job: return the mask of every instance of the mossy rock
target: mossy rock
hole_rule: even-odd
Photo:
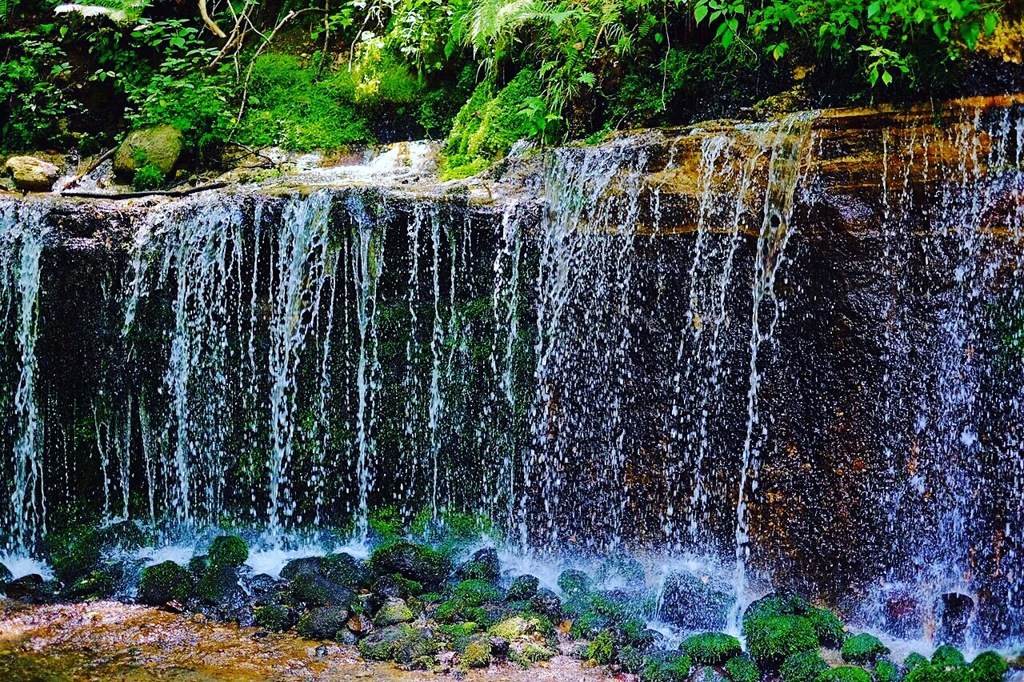
[[[115,563],[91,572],[86,576],[80,578],[62,591],[62,597],[68,599],[76,601],[84,601],[109,598],[115,595],[124,578],[124,567],[120,564]]]
[[[175,170],[184,148],[184,141],[182,132],[173,126],[164,124],[136,130],[128,134],[115,153],[113,167],[115,173],[119,178],[130,181],[138,170],[144,166],[151,166],[157,169],[166,177]]]
[[[886,646],[876,637],[867,633],[862,633],[846,639],[842,646],[841,653],[843,660],[847,662],[864,664],[873,662],[891,653],[890,649]]]
[[[615,660],[616,647],[615,646],[615,636],[612,630],[607,629],[602,631],[586,646],[584,654],[587,660],[592,660],[601,665],[607,665],[611,663]]]
[[[741,654],[730,659],[725,663],[724,668],[727,676],[733,682],[757,682],[760,678],[760,672],[751,658],[746,654]]]
[[[525,575],[517,576],[512,582],[508,589],[506,597],[509,602],[528,601],[534,598],[537,594],[539,586],[539,579],[531,575],[527,574]]]
[[[562,619],[563,615],[562,600],[553,592],[546,589],[539,589],[537,595],[530,600],[530,609],[534,612],[542,615],[553,621],[558,621]]]
[[[500,576],[500,565],[497,550],[493,548],[485,548],[474,553],[472,557],[458,568],[455,573],[456,578],[464,581],[469,580],[485,581],[489,583],[495,583]]]
[[[781,682],[814,682],[822,672],[829,670],[830,666],[822,657],[817,650],[810,650],[791,655],[782,664],[779,671]]]
[[[539,628],[537,619],[517,615],[505,619],[490,628],[489,632],[490,636],[501,637],[510,641],[513,641],[523,636],[538,632]]]
[[[499,588],[496,587],[487,581],[475,579],[461,581],[453,590],[453,595],[456,599],[460,599],[468,606],[480,606],[489,602],[496,602],[502,600],[504,596]]]
[[[521,664],[530,664],[544,662],[549,660],[557,655],[557,651],[552,648],[536,642],[526,642],[514,645],[510,654],[510,658],[514,661]]]
[[[903,664],[907,671],[910,671],[917,667],[929,664],[928,658],[917,652],[914,652],[905,657]]]
[[[729,614],[736,601],[735,591],[731,585],[720,579],[710,579],[691,572],[673,572],[666,576],[660,603],[659,617],[685,631],[716,631],[727,627]]]
[[[816,682],[872,682],[870,674],[865,670],[861,668],[850,666],[841,666],[820,673],[816,679]]]
[[[321,575],[311,574],[301,574],[291,581],[288,592],[293,603],[309,606],[348,605],[354,597],[354,593],[348,588],[330,581]]]
[[[226,566],[236,568],[242,566],[248,558],[249,554],[247,543],[240,537],[236,535],[224,535],[214,539],[210,546],[207,555],[210,566]]]
[[[977,656],[972,662],[970,666],[973,682],[1001,682],[1008,671],[1009,666],[1006,660],[999,653],[992,651],[985,651]]]
[[[589,594],[591,587],[591,581],[589,576],[585,573],[581,571],[573,569],[569,569],[562,572],[557,579],[558,586],[567,600],[580,600]]]
[[[430,630],[414,628],[406,623],[377,630],[371,633],[359,643],[360,654],[368,660],[382,661],[391,660],[399,663],[408,664],[423,657],[432,656],[438,651],[439,644]]]
[[[278,605],[267,605],[254,608],[253,616],[255,625],[266,630],[273,632],[283,632],[289,629],[292,623],[291,613],[288,608]]]
[[[902,671],[898,665],[891,661],[883,658],[877,661],[874,666],[873,675],[875,682],[900,682],[903,677]]]
[[[755,621],[748,623],[747,642],[748,650],[760,667],[774,671],[785,659],[794,654],[818,648],[819,642],[812,625],[807,619],[796,615],[780,615],[759,618]]]
[[[407,579],[399,574],[381,576],[371,584],[371,591],[377,600],[381,600],[387,598],[401,598],[405,599],[422,594],[424,589],[421,583],[416,581]]]
[[[239,586],[238,581],[238,572],[236,568],[228,565],[211,565],[203,574],[195,590],[195,595],[201,605],[218,606],[227,603],[232,597]]]
[[[904,678],[902,682],[971,682],[970,669],[964,666],[948,666],[930,664],[919,665],[910,670]]]
[[[810,621],[821,644],[828,647],[840,647],[846,638],[845,625],[834,613],[826,609],[814,607],[809,607],[803,615]]]
[[[738,639],[730,635],[722,633],[703,633],[688,637],[680,644],[680,649],[686,653],[694,663],[702,665],[719,666],[742,652],[742,648]]]
[[[281,571],[281,578],[288,580],[293,580],[301,575],[313,575],[321,577],[331,582],[354,590],[364,587],[368,587],[370,583],[368,570],[356,559],[347,553],[339,553],[320,557],[306,557],[292,560],[287,563]]]
[[[378,548],[373,554],[369,562],[371,570],[377,575],[399,574],[406,578],[420,583],[429,589],[442,583],[447,576],[451,568],[449,559],[439,552],[429,547],[419,545],[403,540],[399,540]]]
[[[646,626],[645,620],[638,618],[632,618],[616,626],[617,640],[622,642],[625,645],[630,646],[642,651],[653,647],[657,639],[657,633]]]
[[[745,611],[742,617],[742,633],[746,636],[751,625],[761,619],[787,615],[805,615],[810,607],[806,600],[795,594],[770,594],[751,603]]]
[[[184,602],[189,598],[192,587],[192,576],[188,570],[172,561],[166,561],[143,569],[138,592],[138,601],[143,604],[154,606],[160,606],[172,601]]]
[[[98,528],[86,525],[81,525],[53,535],[49,536],[46,542],[50,564],[56,577],[66,584],[71,584],[98,568],[101,564],[104,540]]]
[[[412,621],[416,616],[404,600],[397,598],[388,598],[374,617],[374,623],[379,626],[389,626]]]
[[[966,660],[963,654],[955,647],[951,645],[941,645],[935,651],[932,656],[931,661],[932,665],[949,666],[966,666]]]
[[[299,620],[296,629],[299,634],[307,639],[322,640],[332,640],[337,638],[338,633],[344,630],[350,614],[349,609],[343,606],[326,606],[313,609],[302,616]]]
[[[640,674],[640,682],[684,682],[688,679],[692,666],[691,660],[682,652],[662,652],[657,655],[649,657]]]
[[[461,656],[461,662],[468,668],[487,668],[491,663],[491,644],[486,638],[475,638],[467,644],[464,651]]]

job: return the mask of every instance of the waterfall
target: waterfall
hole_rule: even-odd
[[[10,512],[4,521],[10,530],[4,547],[10,551],[24,551],[45,534],[47,520],[43,461],[40,443],[43,425],[36,394],[38,364],[36,349],[38,333],[41,256],[48,229],[45,225],[46,208],[43,204],[2,202],[0,206],[0,316],[14,331],[14,343],[11,351],[18,360],[12,399],[7,409],[14,417],[14,440],[11,456],[9,493]],[[11,396],[5,392],[5,402]]]

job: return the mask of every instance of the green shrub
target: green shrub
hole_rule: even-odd
[[[745,654],[741,654],[730,659],[726,662],[724,667],[727,675],[731,682],[757,682],[760,678],[760,673],[756,666],[749,656]]]
[[[607,629],[600,632],[594,640],[588,644],[585,651],[585,655],[588,660],[593,660],[602,665],[607,665],[613,662],[615,658],[615,648],[614,635],[612,631]]]
[[[824,671],[816,678],[816,682],[871,682],[871,675],[865,670],[857,667],[847,666],[843,666]]]
[[[1009,666],[1006,660],[999,654],[993,651],[987,651],[978,655],[973,661],[970,666],[973,682],[1001,682],[1008,671]]]
[[[878,638],[866,633],[862,633],[848,638],[843,644],[841,652],[844,661],[858,663],[870,663],[890,653],[890,649],[883,644]]]
[[[210,547],[207,554],[210,566],[223,566],[238,567],[244,564],[249,555],[248,546],[242,538],[236,535],[226,535],[215,538]]]
[[[150,164],[142,167],[137,170],[132,180],[132,187],[137,190],[141,191],[159,189],[164,182],[165,178],[161,170],[155,166]]]
[[[704,633],[689,637],[681,643],[680,649],[686,653],[694,663],[705,665],[718,666],[741,653],[742,648],[738,639],[732,636],[721,633]]]
[[[759,666],[771,669],[777,668],[784,660],[793,654],[818,648],[819,643],[811,623],[804,617],[793,615],[782,615],[759,618],[749,625],[747,635],[748,650]]]
[[[484,668],[490,665],[491,661],[491,646],[488,640],[481,638],[472,641],[467,645],[461,659],[463,664],[468,668]]]
[[[946,666],[962,666],[966,665],[966,660],[962,653],[955,647],[951,645],[941,645],[934,652],[931,659],[931,663],[935,665]]]
[[[797,653],[790,656],[784,661],[780,669],[780,677],[782,682],[815,682],[819,675],[830,668],[828,664],[815,649]]]

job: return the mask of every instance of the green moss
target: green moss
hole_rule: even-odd
[[[871,682],[871,676],[866,670],[851,666],[843,666],[828,670],[823,672],[816,678],[816,682]]]
[[[760,673],[753,661],[747,654],[742,654],[729,659],[724,666],[726,674],[731,682],[757,682],[760,678]]]
[[[215,566],[211,565],[203,574],[196,587],[195,593],[199,601],[203,604],[214,606],[222,604],[226,601],[238,585],[238,575],[236,569],[230,566],[224,565]]]
[[[314,149],[336,149],[358,143],[373,142],[369,124],[356,107],[356,81],[347,68],[327,69],[321,74],[314,64],[305,64],[294,56],[281,54],[263,54],[254,61],[249,91],[248,111],[240,128],[240,139],[245,144],[256,147],[278,145],[294,151],[310,151]]]
[[[537,593],[539,586],[539,579],[531,575],[523,575],[515,578],[509,587],[507,594],[507,599],[509,602],[520,601],[527,601],[533,598]]]
[[[844,623],[830,610],[813,607],[809,607],[804,615],[811,623],[822,645],[830,647],[837,647],[842,644],[846,636]]]
[[[518,651],[514,651],[510,656],[515,662],[535,663],[547,661],[554,657],[558,652],[544,645],[533,642],[526,642]]]
[[[537,98],[541,93],[540,79],[533,70],[524,69],[503,88],[497,92],[493,81],[487,80],[479,84],[468,101],[458,113],[445,145],[445,158],[442,178],[449,179],[471,175],[508,152],[517,140],[531,137],[535,130],[521,112],[528,98]]]
[[[183,602],[189,597],[192,585],[191,576],[187,569],[171,561],[167,561],[143,569],[139,586],[139,601],[144,604],[156,606],[165,604],[171,601]]]
[[[585,657],[589,660],[593,660],[602,665],[607,665],[613,662],[615,655],[615,646],[614,635],[611,630],[603,630],[587,646],[585,650]]]
[[[480,606],[488,602],[493,602],[501,600],[503,596],[500,590],[487,581],[472,579],[463,581],[454,588],[453,593],[454,597],[461,600],[468,606]]]
[[[790,656],[799,652],[817,649],[819,642],[812,625],[806,618],[794,615],[779,615],[759,618],[754,622],[748,624],[747,641],[748,650],[759,666],[774,669]]]
[[[467,645],[461,659],[463,664],[469,668],[484,668],[489,666],[491,662],[491,647],[489,642],[485,639],[480,638],[472,641]]]
[[[748,635],[750,627],[759,620],[769,618],[786,615],[805,615],[810,607],[805,599],[796,595],[770,595],[752,603],[743,614],[742,621],[742,634]]]
[[[907,675],[903,678],[903,682],[970,682],[970,671],[966,667],[958,666],[950,667],[931,664],[924,664],[916,667],[909,671]]]
[[[404,533],[404,524],[400,513],[395,507],[387,506],[374,511],[369,516],[367,521],[371,537],[378,543],[385,544],[393,542],[402,538]]]
[[[103,539],[99,530],[92,526],[80,525],[63,532],[51,535],[46,542],[50,563],[57,578],[66,584],[70,584],[87,575],[98,566],[102,558]]]
[[[574,638],[585,639],[593,636],[608,625],[608,619],[597,613],[592,611],[588,611],[580,614],[573,620],[570,633]]]
[[[1008,671],[1009,666],[1006,660],[999,654],[993,651],[987,651],[978,655],[972,662],[970,667],[973,679],[973,682],[1001,682]]]
[[[537,633],[547,636],[554,635],[554,629],[551,623],[546,618],[536,615],[516,615],[504,619],[491,627],[489,631],[490,636],[500,637],[513,641],[523,636]]]
[[[695,663],[705,665],[717,666],[740,654],[742,650],[739,640],[732,636],[722,633],[704,633],[689,637],[683,641],[680,647],[691,659]]]
[[[963,666],[967,664],[964,656],[956,647],[949,645],[941,645],[934,652],[931,659],[931,663],[935,665],[946,666]]]
[[[302,616],[296,627],[296,631],[304,638],[319,640],[331,640],[337,638],[338,633],[345,628],[349,613],[348,608],[335,606],[328,606],[313,609]]]
[[[915,668],[929,663],[928,659],[920,653],[914,652],[906,657],[903,664],[905,668],[909,671]]]
[[[685,682],[689,676],[692,666],[690,659],[684,654],[679,653],[650,658],[641,672],[640,677],[641,682]]]
[[[385,602],[374,618],[374,623],[380,626],[387,626],[412,621],[415,616],[413,612],[403,599],[389,598]]]
[[[286,630],[290,627],[291,621],[289,610],[284,607],[276,605],[266,605],[255,608],[253,613],[254,623],[259,627],[274,632],[282,632]]]
[[[814,682],[822,672],[829,670],[830,666],[821,656],[817,650],[811,650],[797,653],[790,656],[784,661],[780,669],[780,677],[782,682]]]
[[[591,582],[589,576],[580,570],[570,569],[562,572],[557,580],[558,587],[563,593],[567,600],[578,600],[583,598],[589,593],[591,586]]]
[[[902,672],[897,664],[887,659],[880,659],[875,663],[874,670],[874,678],[876,682],[900,682],[902,679]]]
[[[210,566],[223,566],[238,567],[244,564],[249,555],[248,546],[242,538],[236,535],[226,535],[215,538],[211,544],[207,554]]]
[[[841,651],[842,657],[844,661],[856,663],[870,663],[890,653],[890,649],[883,644],[878,638],[866,633],[862,633],[848,638],[843,644]]]

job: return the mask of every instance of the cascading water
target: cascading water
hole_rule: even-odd
[[[0,294],[5,470],[13,483],[2,509],[5,547],[31,552],[59,510],[83,503],[110,521],[124,516],[156,522],[171,535],[226,521],[259,526],[282,548],[305,531],[342,528],[353,538],[368,538],[370,511],[391,504],[404,518],[461,510],[490,516],[525,563],[547,552],[589,555],[643,550],[674,554],[673,570],[726,577],[737,609],[769,584],[798,586],[833,602],[858,603],[863,619],[884,628],[894,593],[910,593],[926,612],[952,592],[968,594],[986,614],[972,632],[979,643],[1023,635],[1018,577],[1024,519],[1019,428],[1024,392],[1020,333],[1024,115],[1016,106],[955,113],[946,127],[892,117],[863,131],[836,115],[620,137],[599,146],[559,149],[526,161],[529,181],[494,179],[494,194],[447,184],[417,189],[370,174],[321,178],[314,191],[257,185],[124,210],[136,240],[121,250],[90,242],[107,260],[86,260],[65,228],[77,209],[64,207],[58,220],[36,201],[0,203]],[[84,323],[48,256],[77,264],[92,298],[115,310],[81,338],[82,371],[62,373],[59,338]]]

